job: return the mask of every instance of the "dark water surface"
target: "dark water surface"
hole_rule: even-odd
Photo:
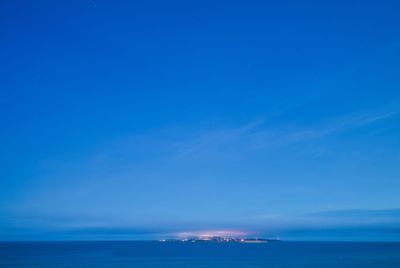
[[[276,242],[264,244],[219,243],[187,243],[171,242],[167,243],[153,242],[145,242],[122,241],[118,242],[12,242],[0,243],[0,267],[136,267],[140,268],[165,267],[184,267],[188,268],[195,267],[247,267],[251,268],[264,267],[356,267],[371,268],[400,267],[400,243],[332,242]]]

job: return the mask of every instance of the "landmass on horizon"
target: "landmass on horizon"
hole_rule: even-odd
[[[210,236],[206,236],[204,237],[195,237],[179,239],[162,239],[158,241],[163,242],[189,242],[193,243],[202,242],[223,243],[261,243],[276,242],[281,241],[280,239],[276,239],[256,238],[238,238],[232,237]]]

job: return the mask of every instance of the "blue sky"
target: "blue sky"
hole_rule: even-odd
[[[222,230],[295,239],[367,240],[400,240],[400,204],[400,69],[399,4],[395,1],[303,1],[281,1],[277,3],[265,1],[59,1],[2,1],[0,5],[1,56],[0,73],[0,148],[0,239],[124,239],[172,236],[180,233]]]

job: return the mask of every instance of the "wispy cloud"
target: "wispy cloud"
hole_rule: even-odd
[[[91,222],[83,221],[76,225],[76,219],[63,220],[74,224],[51,225],[45,224],[32,224],[32,220],[28,221],[26,225],[14,226],[1,225],[2,229],[7,231],[0,234],[3,239],[18,239],[22,233],[25,239],[46,239],[50,237],[54,239],[138,239],[185,238],[196,236],[228,236],[232,237],[253,236],[280,237],[284,239],[331,240],[377,240],[381,241],[398,240],[400,236],[400,209],[355,209],[351,210],[335,210],[304,214],[296,216],[286,216],[282,215],[270,217],[256,217],[250,222],[224,222],[219,226],[212,222],[203,222],[200,227],[189,222],[182,222],[173,224],[153,225],[140,225],[134,222],[121,224],[121,222]]]
[[[335,118],[323,123],[317,125],[311,126],[302,127],[298,129],[281,136],[280,143],[283,144],[288,144],[311,140],[321,138],[365,126],[372,124],[378,121],[386,119],[393,116],[397,115],[397,112],[380,112],[378,113],[364,113],[352,114],[339,117]]]
[[[400,209],[355,209],[351,210],[341,210],[325,211],[314,213],[305,214],[293,219],[294,225],[283,228],[278,232],[282,235],[297,240],[342,240],[359,241],[398,241],[400,238]]]
[[[303,217],[312,220],[318,221],[322,221],[328,223],[339,225],[368,225],[380,223],[381,224],[400,223],[400,209],[352,209],[350,210],[341,210],[325,211],[303,215]]]
[[[314,125],[296,127],[296,126],[289,127],[280,125],[269,125],[266,120],[258,120],[238,127],[226,128],[215,128],[205,130],[187,140],[177,141],[174,153],[174,158],[178,159],[191,156],[196,154],[200,155],[204,153],[214,154],[223,153],[230,154],[237,149],[242,149],[246,151],[253,150],[260,150],[272,147],[278,147],[316,140],[355,129],[367,126],[394,116],[398,114],[395,110],[389,112],[361,113],[342,116]]]
[[[93,223],[108,224],[110,219],[116,218],[127,223],[129,229],[130,223],[139,221],[142,226],[148,224],[153,216],[164,212],[163,222],[175,222],[183,210],[190,215],[186,220],[199,220],[204,215],[214,214],[216,222],[228,219],[246,224],[247,210],[224,215],[219,208],[193,213],[194,208],[201,209],[206,201],[209,205],[215,201],[223,208],[231,206],[217,197],[208,198],[201,195],[204,188],[216,194],[223,187],[230,188],[229,183],[235,179],[232,172],[226,176],[234,164],[246,160],[244,172],[238,176],[246,176],[254,167],[261,176],[267,176],[269,171],[264,165],[269,159],[276,158],[276,153],[281,149],[290,148],[290,154],[296,150],[302,150],[303,146],[297,146],[292,150],[291,146],[313,143],[338,134],[372,125],[396,116],[396,111],[351,114],[308,125],[284,125],[264,119],[237,126],[212,127],[160,130],[154,133],[124,137],[88,155],[87,159],[75,159],[64,168],[57,165],[50,169],[46,183],[39,183],[28,188],[23,198],[16,207],[22,214],[35,213],[42,219],[47,215],[56,215],[62,206],[64,215],[87,215],[88,219],[83,219],[79,226],[90,227]],[[312,222],[343,224],[350,223],[358,217],[328,217],[328,215],[308,215],[293,219],[298,223],[308,224]],[[289,226],[292,218],[278,215],[272,217],[268,215],[254,220],[272,227]],[[150,197],[157,195],[160,199],[167,200],[179,190],[180,196],[173,196],[177,201],[170,207],[162,207]],[[253,189],[243,182],[243,189],[247,194],[252,193],[255,200],[267,200],[258,189]],[[65,226],[66,220],[45,219],[50,225]],[[237,200],[235,194],[228,191],[227,198]],[[286,162],[288,153],[284,153],[281,161]],[[136,191],[132,198],[132,189],[144,189],[144,191]],[[262,163],[253,165],[260,158],[264,159]],[[143,203],[147,204],[146,210],[140,210]],[[285,175],[286,171],[278,168],[278,172]],[[191,198],[190,207],[184,202]],[[376,221],[382,221],[383,217],[375,217]],[[258,184],[265,186],[259,180]],[[255,204],[250,201],[249,206]]]
[[[221,151],[225,150],[229,150],[235,147],[235,143],[236,144],[244,139],[248,139],[253,133],[257,133],[257,128],[261,127],[264,121],[265,120],[256,120],[258,121],[251,122],[242,126],[231,128],[217,128],[204,131],[199,134],[192,139],[182,141],[177,143],[176,149],[174,153],[176,159],[182,158],[191,155],[200,153],[211,149],[215,152],[217,150]]]

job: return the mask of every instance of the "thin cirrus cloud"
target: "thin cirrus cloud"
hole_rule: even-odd
[[[119,138],[107,145],[99,148],[91,154],[87,154],[85,159],[81,159],[80,163],[85,163],[89,166],[111,166],[116,162],[126,166],[122,170],[132,166],[130,162],[132,161],[139,165],[149,163],[156,164],[164,159],[168,162],[192,161],[201,159],[235,159],[245,157],[255,152],[271,152],[282,147],[313,141],[367,126],[397,116],[397,111],[354,113],[315,124],[307,125],[284,124],[271,123],[266,119],[259,119],[246,124],[232,127],[224,127],[182,128],[170,127],[140,135],[136,134]]]
[[[356,241],[360,240],[383,241],[397,241],[400,237],[400,209],[396,208],[394,209],[362,209],[342,210],[326,211],[302,215],[303,224],[300,224],[301,220],[297,220],[297,224],[288,228],[279,230],[281,234],[295,240],[309,239],[321,240],[319,239],[330,240],[347,240]]]
[[[155,167],[165,165],[174,165],[203,163],[207,165],[213,161],[233,160],[253,158],[256,153],[271,154],[283,147],[321,140],[334,135],[348,132],[352,130],[365,127],[397,116],[397,111],[381,112],[355,113],[331,119],[314,125],[300,126],[271,124],[265,119],[255,121],[235,127],[226,127],[204,128],[199,130],[193,129],[163,129],[144,135],[134,135],[120,138],[109,144],[101,147],[74,160],[66,161],[43,160],[39,166],[43,173],[50,172],[53,180],[57,177],[57,172],[68,174],[70,181],[85,176],[89,178],[96,177],[96,183],[103,180],[110,180],[109,172],[113,179],[125,177],[140,170],[146,172],[150,166],[153,173]]]
[[[208,130],[200,134],[193,139],[184,141],[177,144],[174,156],[177,159],[206,152],[215,154],[225,152],[230,153],[241,147],[248,149],[259,150],[266,149],[270,147],[284,146],[318,139],[339,133],[366,126],[397,115],[395,110],[390,112],[362,113],[346,115],[318,125],[287,129],[277,126],[269,127],[265,120],[260,120],[235,128],[224,128]]]
[[[400,235],[400,209],[377,209],[373,210],[367,209],[352,210],[338,210],[304,214],[294,217],[277,216],[273,217],[259,217],[257,223],[239,225],[234,228],[223,228],[211,223],[199,226],[188,224],[179,224],[160,226],[138,226],[134,224],[108,223],[102,223],[56,226],[43,228],[43,225],[32,225],[26,226],[21,229],[8,229],[8,234],[2,236],[17,239],[23,233],[25,239],[46,239],[50,237],[54,239],[100,239],[149,239],[172,238],[185,238],[197,236],[226,236],[233,237],[256,236],[279,237],[290,240],[300,240],[304,238],[311,240],[315,239],[352,240],[397,240]]]
[[[27,188],[20,199],[16,198],[16,214],[29,212],[33,218],[42,218],[48,215],[68,215],[74,218],[78,215],[85,215],[85,219],[73,228],[103,228],[114,227],[113,218],[131,228],[131,224],[147,227],[152,217],[157,217],[160,224],[168,222],[173,225],[196,221],[207,215],[213,219],[203,227],[223,228],[228,224],[258,229],[262,230],[262,226],[278,230],[279,226],[291,229],[293,224],[305,226],[326,225],[330,223],[340,225],[363,224],[358,221],[361,217],[341,214],[336,216],[318,215],[295,216],[293,213],[297,206],[298,201],[285,216],[249,218],[261,212],[259,207],[252,212],[248,212],[246,206],[261,207],[259,203],[274,199],[274,192],[270,193],[271,197],[265,197],[260,190],[266,185],[274,186],[275,181],[270,183],[263,179],[258,180],[250,178],[255,185],[260,185],[260,189],[256,189],[248,183],[233,182],[234,186],[230,185],[232,178],[227,173],[232,167],[231,160],[250,160],[249,165],[258,153],[273,155],[276,151],[286,147],[319,141],[334,135],[369,126],[396,116],[397,112],[358,113],[335,118],[318,124],[293,127],[272,124],[267,120],[259,120],[235,127],[206,128],[201,130],[186,129],[174,130],[161,130],[157,133],[142,135],[135,135],[121,139],[88,155],[85,159],[75,159],[64,166],[54,165],[48,169],[48,180]],[[221,200],[216,196],[203,197],[200,190],[204,187],[218,193],[219,187],[227,187],[233,192]],[[242,202],[229,205],[227,199],[236,202],[235,191],[240,190],[253,195],[248,204],[242,206]],[[289,185],[284,183],[284,188],[274,187],[290,197],[294,191],[298,195],[308,196],[310,192],[298,193],[299,184]],[[45,218],[43,225],[68,227],[68,220],[58,221]],[[174,191],[180,194],[174,194],[177,201],[167,207],[159,207],[161,200],[169,199]],[[383,217],[376,217],[370,213],[364,217],[366,222],[384,224]],[[257,169],[255,175],[275,174],[262,166],[250,166]],[[266,213],[279,214],[279,207],[272,206]],[[286,172],[286,170],[277,169],[278,175]],[[230,206],[235,206],[235,212],[229,212]],[[221,165],[221,170],[215,169],[213,165]],[[251,172],[249,168],[238,176]],[[226,210],[221,213],[216,204]],[[209,209],[202,209],[205,203],[209,205]],[[300,209],[307,211],[307,204]],[[192,200],[186,205],[184,201],[188,199]],[[146,210],[141,208],[145,202]],[[157,196],[156,200],[148,196]],[[175,229],[170,232],[181,231]]]

